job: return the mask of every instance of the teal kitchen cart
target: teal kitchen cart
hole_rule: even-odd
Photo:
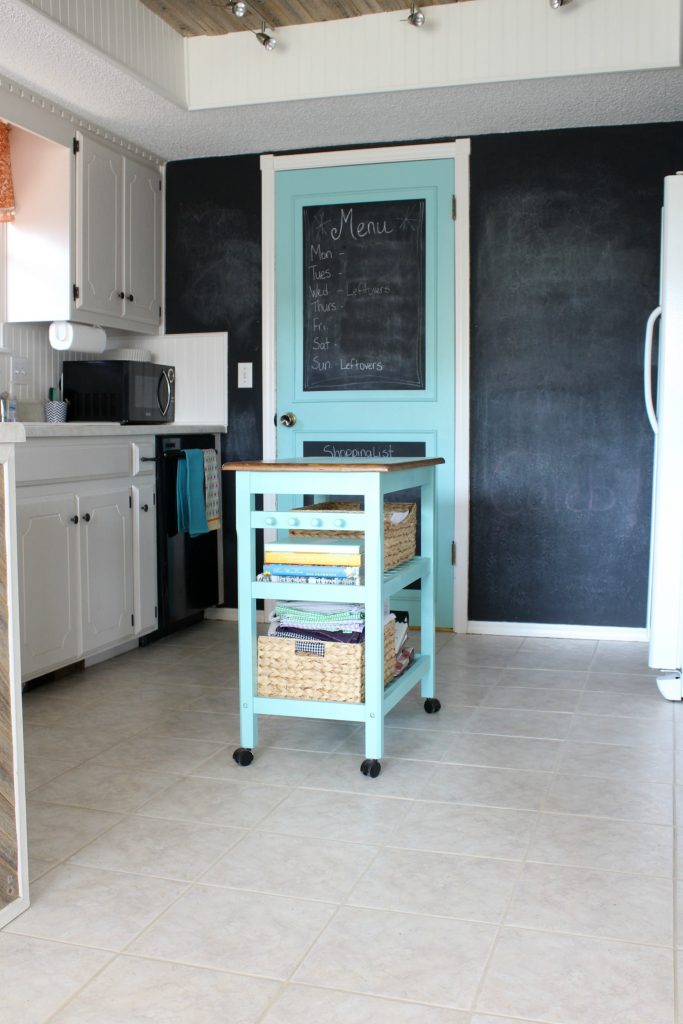
[[[400,459],[334,459],[296,458],[269,462],[236,462],[224,464],[223,469],[236,471],[236,495],[240,725],[241,745],[232,756],[239,765],[250,765],[257,742],[259,715],[314,718],[363,723],[365,730],[365,757],[360,770],[374,778],[380,773],[383,750],[385,716],[419,681],[426,713],[440,710],[434,687],[435,644],[434,531],[435,468],[443,458]],[[257,695],[257,599],[361,603],[365,605],[365,700],[360,703],[265,697]],[[364,582],[360,587],[328,584],[257,582],[256,530],[293,530],[347,532],[364,532]],[[385,687],[383,673],[383,637],[384,601],[415,581],[420,580],[421,649],[405,672]],[[384,572],[384,497],[409,488],[420,488],[420,554]],[[311,495],[316,503],[329,496],[361,498],[362,511],[325,511],[301,508]],[[257,497],[275,495],[276,511],[257,511]]]

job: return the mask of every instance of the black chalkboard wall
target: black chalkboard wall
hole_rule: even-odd
[[[261,457],[261,181],[258,155],[173,162],[167,165],[166,216],[166,329],[168,333],[229,331],[229,363],[228,382],[229,428],[221,443],[221,461]],[[223,474],[225,604],[236,608],[236,541],[234,531],[234,474]],[[237,362],[253,362],[253,389],[237,389]]]
[[[425,388],[425,201],[419,200],[309,206],[303,208],[303,291],[304,391],[345,390],[417,390]]]
[[[663,176],[683,168],[683,125],[672,124],[473,137],[471,165],[471,482],[470,619],[643,627],[646,614],[653,439],[643,410],[641,357],[644,322],[658,295],[659,223]],[[247,459],[261,456],[260,353],[260,176],[257,156],[172,162],[167,169],[167,331],[172,332],[226,329],[230,332],[229,431],[223,440],[222,459]],[[232,475],[224,475],[226,604],[236,605]],[[252,391],[235,388],[237,361],[253,361],[255,386]]]
[[[551,132],[473,139],[471,172],[472,332],[470,619],[643,627],[646,617],[653,437],[645,416],[642,395],[643,330],[647,314],[657,302],[660,210],[664,175],[683,168],[683,132],[678,124]]]

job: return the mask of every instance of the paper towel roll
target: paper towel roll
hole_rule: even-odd
[[[103,328],[64,321],[50,323],[48,333],[49,341],[52,347],[59,351],[69,351],[96,354],[102,353],[106,347],[106,334]]]

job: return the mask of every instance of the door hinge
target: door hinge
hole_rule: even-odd
[[[162,191],[162,182],[161,178],[159,178],[158,183],[159,191]]]
[[[159,309],[159,317],[161,320],[162,314],[162,308],[160,304]]]
[[[131,625],[133,628],[135,624],[134,620],[134,616],[135,615],[131,614]]]
[[[154,615],[155,619],[158,619],[158,608],[156,605],[155,608]]]
[[[73,284],[73,297],[74,301],[78,300],[80,297],[80,289],[78,285],[77,284]]]
[[[455,221],[457,218],[457,200],[455,194],[452,197],[452,219]]]
[[[132,497],[133,496],[129,495],[129,508],[133,509],[132,508]]]
[[[80,152],[80,141],[75,137],[74,136],[72,146],[74,156]]]
[[[451,562],[452,566],[456,566],[456,557],[457,551],[456,546],[456,542],[452,540],[451,551]]]

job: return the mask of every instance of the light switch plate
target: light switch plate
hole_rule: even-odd
[[[12,364],[12,383],[15,385],[29,384],[29,361],[27,357],[12,356],[11,362]]]
[[[237,388],[253,388],[253,364],[250,362],[238,362]]]

